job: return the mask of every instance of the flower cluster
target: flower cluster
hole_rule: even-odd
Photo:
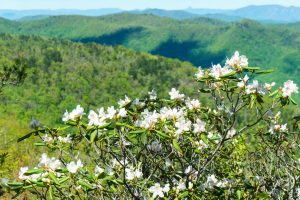
[[[77,107],[69,113],[68,111],[65,112],[62,119],[65,122],[71,120],[77,121],[75,120],[81,119],[81,118],[85,113],[84,114],[84,109],[79,105],[77,105]]]
[[[240,70],[243,68],[248,67],[248,58],[246,56],[242,55],[240,56],[239,52],[237,50],[232,57],[230,58],[232,59],[227,59],[226,64],[226,66],[229,66],[239,71]]]
[[[284,83],[284,87],[282,89],[282,96],[284,97],[288,97],[292,95],[294,93],[298,93],[298,87],[293,81],[289,80],[288,81]]]
[[[14,192],[28,191],[42,199],[49,197],[89,199],[157,199],[246,199],[271,198],[279,199],[288,197],[287,191],[293,191],[294,178],[300,175],[295,169],[299,163],[294,160],[297,144],[289,132],[292,126],[282,121],[280,113],[272,114],[274,110],[280,110],[293,101],[291,95],[298,93],[298,86],[292,81],[286,81],[282,87],[274,90],[275,83],[262,83],[255,79],[257,75],[270,72],[248,66],[248,59],[237,52],[227,60],[225,66],[214,65],[209,69],[199,69],[195,76],[199,83],[200,99],[192,98],[173,87],[169,92],[169,99],[160,99],[154,91],[146,93],[145,97],[132,99],[127,96],[118,102],[119,107],[111,106],[89,111],[86,117],[84,109],[79,105],[70,112],[66,111],[62,120],[67,124],[60,128],[37,127],[34,133],[43,141],[35,144],[50,148],[57,157],[50,157],[43,153],[37,166],[31,169],[24,167],[20,169],[18,182],[2,182],[7,187]]]

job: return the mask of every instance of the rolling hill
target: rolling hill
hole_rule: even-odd
[[[0,25],[0,32],[28,35],[36,35],[64,39],[68,39],[79,42],[88,43],[93,42],[112,46],[121,45],[135,50],[191,62],[195,66],[209,67],[213,63],[224,62],[236,49],[248,56],[252,66],[260,66],[264,68],[271,68],[276,70],[275,81],[281,83],[286,79],[293,79],[300,83],[298,79],[299,75],[300,62],[297,58],[299,54],[300,40],[299,38],[300,30],[296,24],[274,24],[268,25],[249,20],[244,20],[237,22],[230,23],[203,17],[185,20],[177,20],[165,17],[160,17],[149,14],[140,14],[123,13],[119,14],[99,17],[75,16],[59,16],[49,17],[45,19],[20,22],[16,22],[3,19]]]

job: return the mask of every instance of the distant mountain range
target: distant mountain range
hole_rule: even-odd
[[[73,15],[94,16],[100,16],[110,14],[114,14],[118,13],[123,12],[123,10],[114,8],[106,8],[102,9],[91,9],[87,10],[73,9],[65,9],[51,10],[46,9],[26,10],[14,10],[0,9],[0,17],[1,17],[13,20],[19,20],[23,18],[28,18],[35,16],[48,16],[69,15]]]
[[[271,23],[289,23],[296,22],[300,21],[300,7],[286,7],[278,5],[264,5],[262,6],[249,6],[233,10],[212,9],[208,9],[188,8],[184,10],[173,10],[153,9],[137,10],[127,11],[115,8],[93,9],[88,10],[70,9],[48,10],[0,10],[0,17],[2,17],[13,20],[34,20],[47,17],[47,16],[70,15],[97,16],[101,16],[110,14],[114,14],[123,12],[127,12],[139,14],[148,14],[182,20],[196,18],[201,16],[228,21],[238,21],[245,18],[255,20],[262,22]]]

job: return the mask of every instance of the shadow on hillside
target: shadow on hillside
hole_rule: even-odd
[[[82,42],[84,43],[93,42],[106,45],[111,45],[113,46],[123,44],[127,39],[128,38],[134,34],[136,34],[141,32],[145,29],[142,27],[130,27],[128,28],[123,28],[118,30],[114,32],[109,34],[105,34],[101,36],[97,37],[90,37],[75,39],[76,42]]]
[[[188,61],[192,63],[196,66],[210,67],[212,65],[212,61],[213,61],[215,65],[217,63],[221,63],[226,57],[226,50],[214,53],[216,52],[211,52],[206,49],[205,50],[205,45],[201,44],[197,41],[190,40],[184,41],[176,41],[175,39],[171,38],[166,41],[162,43],[155,49],[150,52],[153,54],[159,55],[171,58],[176,58],[183,61]]]

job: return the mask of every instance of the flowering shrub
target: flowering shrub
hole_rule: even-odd
[[[227,60],[225,66],[215,65],[206,70],[200,68],[194,77],[199,83],[200,95],[209,99],[206,104],[197,99],[191,99],[173,87],[169,93],[170,99],[159,99],[154,91],[148,93],[144,98],[133,100],[126,96],[124,100],[120,100],[118,109],[113,106],[86,113],[79,104],[72,112],[65,111],[62,120],[66,124],[60,128],[38,127],[32,132],[24,136],[20,141],[34,135],[40,138],[40,142],[34,145],[48,148],[57,156],[50,158],[46,153],[42,154],[38,165],[31,167],[21,167],[19,174],[19,180],[3,183],[7,190],[19,194],[27,190],[41,199],[153,199],[161,198],[168,199],[221,199],[225,198],[244,199],[296,198],[300,196],[297,135],[299,129],[290,125],[286,119],[281,119],[281,111],[290,103],[296,104],[292,97],[292,93],[298,93],[298,87],[290,80],[284,83],[284,86],[273,90],[275,83],[260,83],[254,78],[258,75],[272,72],[248,66],[248,59],[236,52],[232,58]]]

